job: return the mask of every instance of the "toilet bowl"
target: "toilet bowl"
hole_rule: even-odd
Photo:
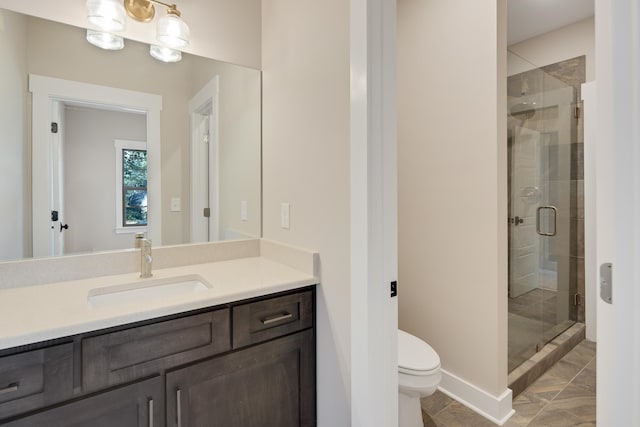
[[[440,359],[437,353],[425,342],[416,337],[398,329],[398,372],[399,394],[399,427],[423,427],[420,398],[434,393],[441,379],[440,366]]]

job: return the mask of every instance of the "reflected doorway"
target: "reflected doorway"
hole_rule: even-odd
[[[147,235],[159,246],[162,242],[161,229],[160,120],[162,96],[36,75],[29,75],[29,89],[32,94],[32,169],[33,257],[52,256],[71,253],[70,248],[65,248],[66,240],[61,235],[73,226],[66,220],[68,212],[64,213],[67,196],[61,184],[65,181],[65,172],[68,155],[65,151],[63,140],[64,130],[58,125],[64,122],[65,106],[90,110],[99,110],[140,116],[144,118],[144,133],[141,140],[146,141],[148,177],[147,193],[148,197],[148,216]],[[113,224],[108,228],[112,234],[116,232],[115,206],[107,212]],[[108,250],[113,248],[92,241],[90,251]],[[74,205],[75,215],[85,215],[82,210],[85,203],[79,202]],[[114,165],[114,156],[99,161]],[[114,178],[109,196],[114,196]],[[115,150],[111,141],[111,150]],[[134,247],[132,243],[126,247]]]

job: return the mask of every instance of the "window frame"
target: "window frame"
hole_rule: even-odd
[[[148,155],[147,145],[146,141],[126,140],[114,139],[115,159],[115,233],[120,234],[148,232],[148,224],[143,226],[128,226],[124,224],[124,205],[123,200],[124,196],[123,169],[123,150],[147,151]],[[148,193],[148,188],[149,170],[147,165],[147,195]],[[150,207],[147,204],[147,213]]]

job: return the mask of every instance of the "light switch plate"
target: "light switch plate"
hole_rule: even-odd
[[[181,210],[181,199],[176,197],[177,198],[171,198],[171,205],[170,210],[173,212],[180,212]]]
[[[240,217],[241,221],[247,221],[248,215],[248,207],[246,199],[241,201],[240,212]]]
[[[281,228],[285,229],[289,229],[290,227],[290,204],[285,202],[281,204]]]

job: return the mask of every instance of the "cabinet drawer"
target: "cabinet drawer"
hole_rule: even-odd
[[[0,419],[43,407],[70,398],[73,392],[73,345],[69,343],[0,358]]]
[[[233,347],[237,348],[271,339],[313,326],[313,305],[312,290],[245,304],[233,307]]]
[[[82,340],[82,385],[85,392],[133,380],[157,373],[163,370],[230,350],[230,333],[229,310],[223,309],[210,312],[109,333]]]

